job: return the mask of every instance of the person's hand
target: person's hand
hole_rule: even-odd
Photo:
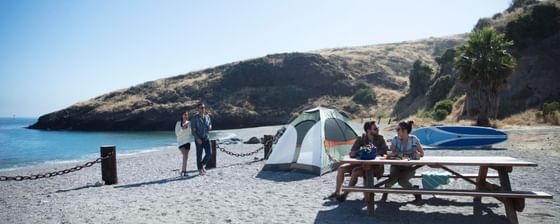
[[[390,153],[386,154],[387,159],[388,158],[392,158],[397,157],[397,154],[395,153]]]
[[[419,157],[423,157],[424,155],[420,150],[416,150],[416,152]]]
[[[197,140],[197,144],[201,145],[202,143],[202,139],[197,139],[196,142]]]

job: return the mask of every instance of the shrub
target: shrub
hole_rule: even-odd
[[[347,105],[343,107],[345,108],[342,108],[351,114],[355,114],[362,110],[362,109],[359,105],[352,102],[351,102]]]
[[[429,107],[440,100],[445,99],[452,88],[455,82],[455,79],[448,75],[444,75],[446,76],[439,77],[430,87],[427,93],[426,94],[430,103]]]
[[[423,63],[419,60],[416,60],[413,65],[410,76],[409,75],[410,87],[410,95],[415,96],[423,95],[428,89],[430,85],[430,80],[433,73],[433,70],[427,65]]]
[[[436,114],[438,110],[444,110],[447,114],[451,113],[451,112],[453,108],[453,101],[449,99],[446,99],[438,102],[437,102],[435,106],[434,107],[434,111],[436,111]]]
[[[433,112],[429,111],[423,111],[425,112],[421,112],[418,116],[420,118],[431,118],[429,119],[433,118],[434,114]]]
[[[434,115],[434,119],[438,120],[442,120],[446,118],[446,117],[449,113],[444,109],[439,109],[435,111],[433,115]]]
[[[360,104],[365,105],[373,105],[377,104],[377,98],[375,92],[371,90],[373,89],[367,88],[361,88],[363,89],[359,89],[354,95],[352,99],[354,101]]]
[[[556,101],[555,102],[545,103],[544,103],[542,112],[544,116],[554,113],[556,111],[560,111],[560,103]]]

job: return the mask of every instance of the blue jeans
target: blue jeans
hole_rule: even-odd
[[[202,144],[198,144],[198,142],[199,141],[195,140],[196,150],[197,162],[197,166],[198,170],[202,170],[203,166],[205,166],[208,161],[209,160],[211,155],[211,150],[210,141],[207,137],[206,139],[202,139]],[[202,157],[202,152],[204,148],[205,155],[203,159]]]

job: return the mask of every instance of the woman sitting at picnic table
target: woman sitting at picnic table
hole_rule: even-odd
[[[388,157],[398,157],[402,159],[418,159],[424,156],[424,151],[417,137],[409,134],[412,130],[413,121],[409,121],[407,122],[400,122],[396,130],[398,134],[392,139],[392,143],[390,149],[393,153],[389,154]],[[401,187],[406,188],[418,188],[418,186],[414,186],[410,183],[410,179],[415,176],[415,169],[411,166],[391,165],[389,180],[384,187],[389,188],[398,182]],[[415,200],[412,202],[417,202],[421,201],[421,195],[415,194]],[[382,197],[382,201],[386,201],[388,196],[385,192]]]

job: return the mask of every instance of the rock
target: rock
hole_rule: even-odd
[[[261,143],[259,139],[257,137],[253,137],[248,140],[249,141],[244,142],[244,144],[259,144]]]

